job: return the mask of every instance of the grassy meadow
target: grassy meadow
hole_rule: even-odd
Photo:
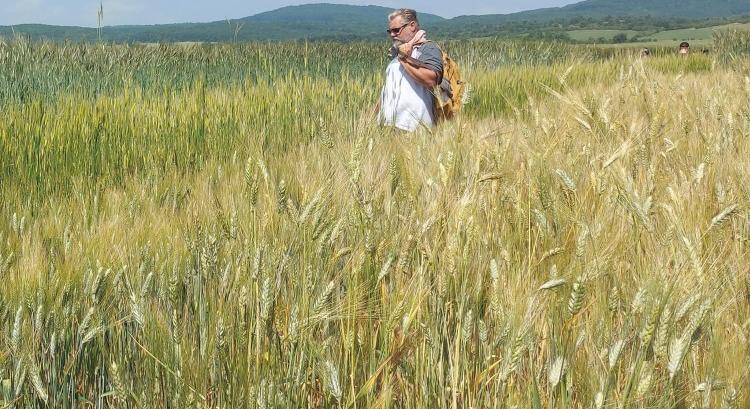
[[[639,31],[631,30],[624,30],[592,29],[580,29],[578,30],[574,30],[566,31],[566,33],[572,40],[586,42],[593,42],[601,38],[608,40],[612,40],[617,34],[625,34],[629,39],[641,33]]]
[[[714,39],[727,33],[734,39],[734,32],[746,32],[750,30],[750,23],[731,23],[727,24],[706,27],[677,29],[652,32],[629,30],[601,29],[589,29],[571,30],[565,32],[571,40],[587,43],[596,43],[603,39],[610,42],[616,35],[623,34],[627,36],[628,41],[619,43],[604,43],[599,45],[605,47],[625,48],[648,47],[666,48],[674,52],[682,41],[688,41],[695,52],[704,49],[711,50],[715,44]]]
[[[648,37],[657,41],[667,41],[669,40],[678,42],[683,41],[697,42],[702,45],[711,43],[715,33],[719,32],[741,30],[745,31],[750,30],[750,24],[746,23],[734,23],[723,25],[710,27],[667,30],[648,35]]]
[[[742,408],[750,406],[750,291],[749,244],[750,65],[735,44],[750,44],[740,33],[717,39],[718,53],[678,58],[663,50],[642,61],[634,50],[488,40],[444,44],[463,69],[472,89],[461,118],[408,135],[376,126],[372,110],[382,84],[386,43],[311,43],[130,46],[38,43],[17,39],[0,41],[0,344],[0,407],[249,408]]]

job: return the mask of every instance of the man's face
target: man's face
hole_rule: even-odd
[[[395,45],[399,45],[407,42],[413,39],[417,31],[417,27],[416,22],[405,23],[402,16],[398,16],[390,20],[388,29],[390,37]]]

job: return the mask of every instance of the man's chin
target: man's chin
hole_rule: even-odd
[[[406,43],[400,40],[393,40],[393,46],[398,48],[400,46]]]

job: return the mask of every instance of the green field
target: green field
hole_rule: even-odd
[[[621,33],[626,34],[628,39],[637,38],[637,41],[618,44],[612,44],[612,46],[619,47],[677,47],[681,41],[688,41],[693,47],[709,47],[713,45],[713,41],[714,33],[718,32],[735,30],[746,31],[750,31],[750,24],[746,23],[735,23],[726,25],[698,28],[690,28],[675,30],[668,30],[651,33],[628,30],[575,30],[566,32],[572,40],[584,42],[594,42],[601,38],[611,41],[614,36]]]
[[[594,41],[602,38],[608,41],[612,40],[613,37],[619,34],[623,34],[627,35],[627,38],[631,38],[639,33],[633,30],[572,30],[566,32],[572,40],[585,42],[588,41]]]
[[[670,30],[648,35],[648,37],[656,40],[669,41],[693,41],[697,40],[701,42],[708,42],[712,40],[714,32],[718,31],[733,30],[750,30],[750,24],[738,24],[732,24],[702,28],[694,28],[678,30]]]
[[[455,120],[407,134],[378,126],[372,114],[383,79],[388,43],[166,44],[151,46],[27,42],[21,39],[0,42],[0,356],[0,408],[631,408],[750,407],[750,318],[750,201],[748,155],[750,151],[750,36],[725,35],[711,55],[637,57],[637,50],[568,45],[559,43],[476,40],[441,44],[459,63],[471,89],[462,114]]]

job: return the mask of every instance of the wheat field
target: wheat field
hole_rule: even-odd
[[[51,44],[6,39],[0,43],[0,254],[0,407],[187,408],[742,408],[750,406],[750,287],[749,242],[750,66],[738,56],[698,55],[680,59],[663,53],[642,61],[631,51],[492,40],[448,44],[472,86],[465,113],[455,121],[409,135],[377,127],[371,111],[382,81],[383,44],[278,44],[147,46]]]

